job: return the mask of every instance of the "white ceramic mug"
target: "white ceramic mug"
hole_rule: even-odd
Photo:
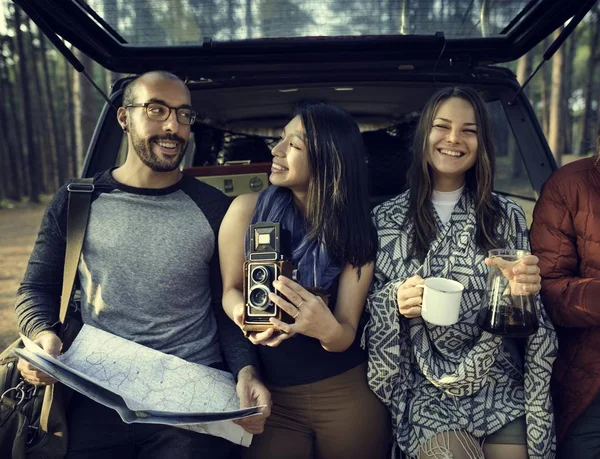
[[[432,324],[446,326],[455,324],[458,320],[462,295],[464,288],[462,284],[454,280],[438,277],[432,277],[424,280],[424,283],[416,286],[424,288],[421,314],[424,320]]]

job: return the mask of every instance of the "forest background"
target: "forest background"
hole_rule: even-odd
[[[39,202],[41,195],[54,193],[68,178],[78,175],[93,131],[104,101],[85,78],[76,72],[17,5],[8,0],[0,0],[0,130],[3,138],[0,144],[0,208],[24,201]],[[592,155],[600,105],[600,2],[598,2],[552,58],[532,80],[525,89],[559,166],[577,156]],[[207,0],[199,3],[214,3],[217,11],[223,12],[213,26],[221,30],[239,30],[245,20],[243,10],[245,3],[238,0]],[[560,29],[518,60],[505,65],[512,69],[521,83],[529,76],[554,38],[560,33]],[[109,94],[112,83],[122,76],[106,70],[73,47],[74,52],[95,81]],[[121,14],[130,16],[129,21],[135,30],[136,19],[133,9],[124,7]],[[259,0],[260,4],[267,2],[285,3],[291,0]],[[172,3],[190,3],[197,0],[177,0]],[[142,4],[152,0],[136,0],[136,5]]]

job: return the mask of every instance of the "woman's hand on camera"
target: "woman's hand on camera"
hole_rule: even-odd
[[[322,298],[309,292],[299,284],[284,276],[279,276],[278,280],[273,282],[273,286],[288,300],[272,293],[269,294],[269,299],[294,319],[292,323],[287,323],[271,317],[270,322],[284,333],[298,333],[315,338],[323,342],[329,341],[330,337],[340,326],[333,314]]]
[[[243,302],[236,304],[233,309],[233,320],[235,324],[243,330],[244,324],[243,325],[244,317],[244,309],[245,307]]]
[[[397,296],[397,303],[400,314],[409,319],[421,316],[421,308],[423,292],[423,288],[417,285],[423,284],[424,280],[420,276],[416,275],[407,279],[398,287]]]
[[[273,327],[261,332],[250,332],[248,335],[248,339],[254,344],[259,345],[263,345],[271,347],[276,347],[283,341],[292,337],[296,333],[292,332],[285,332],[281,331],[275,327]]]
[[[247,335],[248,339],[255,345],[264,345],[274,347],[280,344],[284,340],[290,338],[293,334],[281,332],[274,327],[273,327],[261,332],[249,332]],[[244,303],[238,303],[233,310],[233,321],[243,330],[244,328]]]

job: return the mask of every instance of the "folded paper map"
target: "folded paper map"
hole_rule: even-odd
[[[108,407],[115,409],[126,423],[134,422],[172,425],[177,427],[222,437],[237,444],[249,446],[252,436],[231,420],[260,413],[262,407],[240,409],[235,389],[235,379],[230,373],[184,360],[149,348],[85,324],[69,349],[63,354],[55,358],[46,353],[29,339],[23,336],[26,348],[13,350],[17,355],[69,387]]]

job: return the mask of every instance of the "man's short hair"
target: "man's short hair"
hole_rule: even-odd
[[[185,85],[184,81],[176,75],[172,73],[165,71],[159,70],[157,71],[151,71],[138,76],[127,85],[124,92],[122,106],[126,106],[135,103],[134,99],[135,95],[135,90],[138,85],[140,80],[145,77],[151,75],[156,77],[174,81],[178,81]]]

